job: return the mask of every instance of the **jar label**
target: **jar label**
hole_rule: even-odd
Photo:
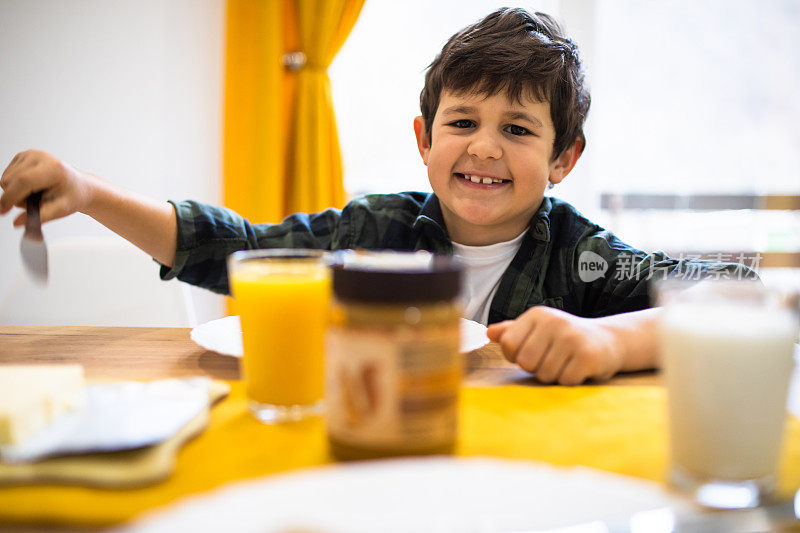
[[[330,435],[340,441],[356,446],[408,449],[421,448],[454,442],[456,429],[458,389],[461,377],[461,362],[458,350],[458,327],[397,328],[371,329],[334,327],[328,331],[326,357],[326,396],[328,428]]]

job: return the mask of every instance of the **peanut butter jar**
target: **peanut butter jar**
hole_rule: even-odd
[[[459,351],[459,319],[461,312],[459,301],[462,267],[455,258],[423,252],[350,252],[332,267],[333,295],[332,318],[326,341],[326,383],[327,429],[331,452],[336,458],[346,460],[409,455],[443,454],[453,452],[457,433],[458,393],[462,375],[462,366]]]

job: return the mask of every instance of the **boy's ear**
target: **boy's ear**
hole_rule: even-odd
[[[413,126],[419,151],[425,165],[427,166],[430,149],[430,139],[426,131],[423,116],[418,116],[414,118]]]
[[[549,181],[554,184],[561,182],[569,173],[574,167],[582,153],[584,145],[584,140],[580,137],[575,139],[572,145],[559,155],[550,165],[550,170]]]

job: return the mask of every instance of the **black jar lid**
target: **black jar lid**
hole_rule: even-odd
[[[360,252],[349,251],[332,262],[332,278],[334,295],[343,300],[373,303],[401,303],[447,301],[456,298],[460,292],[462,265],[455,257],[424,252]]]

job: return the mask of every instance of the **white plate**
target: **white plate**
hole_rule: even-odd
[[[196,343],[205,349],[225,355],[241,357],[243,353],[239,316],[229,316],[224,318],[207,322],[196,327],[190,332],[190,338]],[[489,340],[486,336],[486,326],[476,322],[465,319],[460,319],[461,337],[459,350],[463,353],[468,353],[487,344]]]
[[[410,533],[457,532],[461,533],[529,531],[561,527],[601,520],[616,523],[636,513],[640,523],[671,515],[670,507],[677,515],[689,515],[693,508],[683,500],[667,492],[658,484],[581,467],[568,469],[535,463],[484,458],[427,458],[368,462],[328,466],[234,484],[188,499],[149,515],[127,527],[123,531],[146,533],[185,531],[269,532],[307,531],[331,533]],[[596,527],[579,531],[603,531]]]
[[[220,354],[241,357],[243,352],[241,328],[239,316],[229,316],[201,324],[192,329],[190,333],[190,337],[195,343],[208,350],[216,352]]]
[[[460,322],[460,353],[468,353],[482,347],[490,342],[486,334],[487,327],[482,324],[461,317]]]

